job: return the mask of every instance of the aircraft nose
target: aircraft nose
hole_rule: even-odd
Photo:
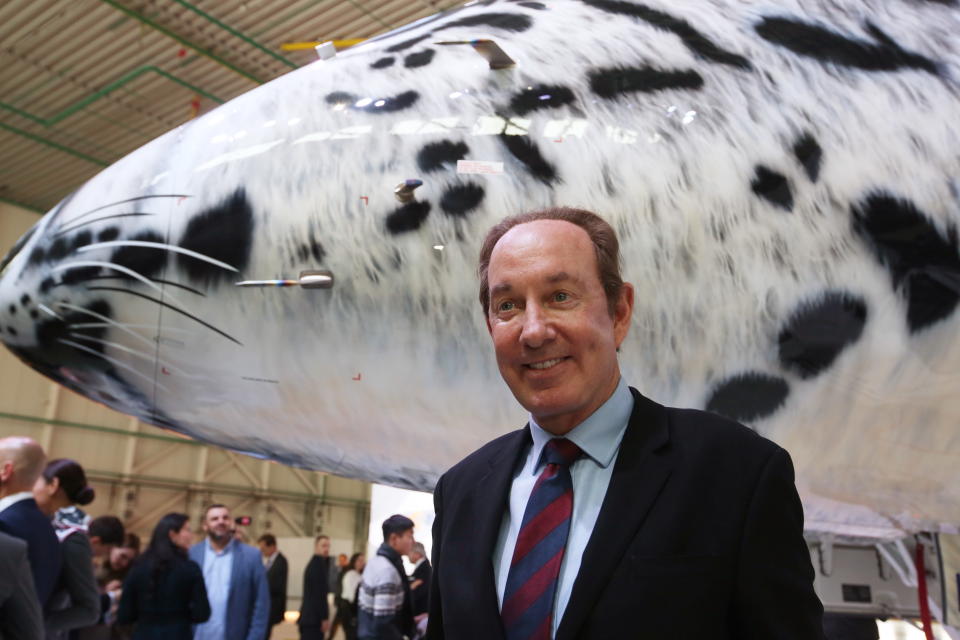
[[[26,233],[8,253],[0,265],[0,342],[28,365],[46,374],[63,360],[64,345],[61,341],[68,338],[69,326],[53,297],[54,281],[50,276],[48,266],[31,258],[30,240],[36,227]]]

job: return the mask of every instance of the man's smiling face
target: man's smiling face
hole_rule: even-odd
[[[227,541],[232,534],[233,524],[228,508],[216,507],[208,510],[204,520],[204,531],[212,538],[219,542]]]
[[[595,249],[586,231],[569,222],[557,220],[538,220],[513,227],[497,243],[492,253],[488,270],[490,305],[487,321],[501,374],[516,398],[534,417],[539,425],[555,435],[565,434],[599,408],[613,392],[620,377],[616,350],[626,335],[632,306],[632,287],[625,282],[611,318],[605,293],[600,280]]]

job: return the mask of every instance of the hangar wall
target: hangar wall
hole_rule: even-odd
[[[71,457],[82,463],[98,496],[86,509],[91,515],[115,514],[125,521],[128,529],[146,537],[160,516],[173,510],[188,513],[196,526],[206,504],[219,501],[229,506],[235,515],[252,515],[253,521],[247,532],[251,542],[267,531],[279,537],[311,537],[321,532],[330,536],[341,551],[365,549],[369,517],[371,488],[369,483],[303,470],[209,446],[141,422],[93,402],[46,379],[18,361],[10,352],[0,347],[0,437],[16,434],[31,436],[43,445],[50,458]],[[36,213],[0,202],[0,256],[39,219]]]

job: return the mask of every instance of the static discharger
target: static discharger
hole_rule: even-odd
[[[473,49],[487,61],[491,70],[498,70],[511,68],[516,66],[516,62],[508,55],[504,51],[494,40],[486,39],[473,39],[475,40],[455,41],[444,41],[434,43],[437,45],[471,45]]]
[[[408,179],[403,182],[398,184],[394,190],[394,194],[397,200],[401,203],[406,204],[413,201],[415,198],[415,190],[424,183],[418,179]]]
[[[299,286],[305,289],[331,289],[334,284],[334,275],[328,270],[307,270],[301,272],[298,279],[284,279],[250,280],[236,282],[234,286],[243,287],[286,287]]]

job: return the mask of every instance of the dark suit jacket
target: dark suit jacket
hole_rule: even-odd
[[[33,497],[15,503],[0,513],[0,531],[26,541],[28,545],[28,556],[39,602],[42,606],[46,605],[60,574],[61,566],[61,555],[60,544],[49,519],[39,509]]]
[[[268,621],[271,626],[280,623],[283,619],[286,605],[287,593],[288,569],[288,564],[287,560],[283,554],[278,552],[277,556],[267,572],[267,580],[270,597],[270,611]]]
[[[557,634],[557,640],[622,638],[659,640],[718,639],[809,640],[822,638],[822,607],[813,589],[813,569],[803,535],[803,514],[788,453],[740,424],[703,412],[662,407],[631,389],[636,402],[614,466],[613,474]],[[514,469],[532,441],[526,428],[490,442],[451,469],[439,481],[435,491],[434,557],[428,638],[500,640],[503,636],[491,556],[507,504]]]
[[[308,563],[305,569],[303,581],[302,601],[298,626],[312,626],[319,627],[329,617],[329,607],[327,603],[329,566],[331,558],[314,555]]]
[[[44,631],[42,614],[34,586],[28,558],[27,542],[0,532],[0,638],[7,640],[36,640],[43,637]]]
[[[136,624],[133,636],[134,640],[190,640],[193,635],[193,624],[205,622],[210,618],[211,611],[201,568],[191,560],[184,559],[177,561],[159,575],[155,587],[151,585],[154,562],[148,557],[138,562],[132,569],[124,582],[117,618],[119,624]]]
[[[417,589],[411,589],[413,615],[416,616],[428,612],[428,607],[432,568],[429,560],[425,558],[423,562],[416,568],[410,578],[412,582],[418,580],[424,581]]]

